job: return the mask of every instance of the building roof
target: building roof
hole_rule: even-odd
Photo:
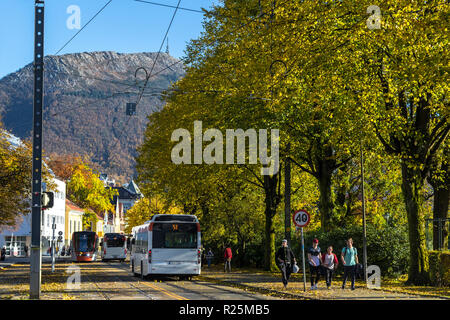
[[[66,198],[66,206],[70,208],[70,210],[78,211],[83,212],[84,212],[84,209],[81,208],[71,201]]]
[[[130,200],[134,200],[138,199],[143,198],[143,196],[140,190],[136,184],[132,179],[129,184],[119,187],[111,187],[116,190],[117,190],[119,194],[114,196],[111,203],[116,205],[117,201],[117,198],[121,199]]]
[[[133,179],[132,179],[128,185],[127,184],[126,189],[131,193],[137,195],[142,195],[142,194],[136,183],[135,183]]]

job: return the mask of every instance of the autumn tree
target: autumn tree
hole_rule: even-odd
[[[114,196],[118,194],[116,190],[110,187],[105,187],[103,182],[99,179],[99,175],[92,171],[92,169],[87,165],[83,163],[75,165],[72,175],[67,185],[67,197],[82,208],[87,209],[84,219],[84,224],[90,224],[90,222],[96,223],[96,214],[103,215],[105,212],[114,210],[114,206],[111,202]]]
[[[67,154],[63,155],[57,154],[51,154],[47,163],[48,165],[55,174],[57,176],[67,182],[73,174],[74,170],[77,165],[87,161],[87,159],[83,159],[83,157],[77,154]]]
[[[17,216],[28,214],[31,208],[29,200],[31,196],[31,187],[30,183],[31,179],[31,150],[29,144],[24,144],[17,146],[13,146],[8,140],[9,134],[0,127],[0,226],[6,225],[11,226],[15,225]]]
[[[14,137],[3,129],[2,124],[0,122],[0,226],[15,226],[18,218],[30,213],[31,205],[31,194],[32,148],[30,143],[25,141],[17,140],[17,143],[12,143]],[[53,191],[57,185],[53,182],[53,178],[45,164],[42,169],[43,180],[47,185],[48,190]]]
[[[145,197],[134,204],[125,214],[125,221],[126,223],[125,232],[131,234],[132,228],[136,226],[140,225],[151,219],[151,216],[157,214],[178,214],[182,212],[180,209],[174,206],[167,206],[161,198],[157,196],[153,196],[155,197],[149,198]]]

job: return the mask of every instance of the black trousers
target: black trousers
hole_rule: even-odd
[[[332,280],[334,272],[334,269],[325,268],[326,274],[325,273],[327,287],[330,287],[331,285]]]
[[[356,271],[355,273],[356,265],[352,265],[354,266],[344,266],[344,274],[342,287],[345,287],[346,282],[349,276],[351,279],[351,288],[353,289],[355,285]]]
[[[282,263],[279,265],[282,275],[282,283],[285,285],[287,285],[290,278],[290,276],[292,272],[292,265],[290,264]]]
[[[310,264],[311,282],[311,286],[317,284],[320,278],[320,266],[313,266]],[[315,278],[314,276],[315,274]]]

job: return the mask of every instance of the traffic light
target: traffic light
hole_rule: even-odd
[[[51,208],[54,206],[54,193],[52,192],[42,192],[41,201],[42,209],[46,209]]]
[[[135,115],[136,115],[136,103],[127,103],[126,106],[126,115],[130,116]]]

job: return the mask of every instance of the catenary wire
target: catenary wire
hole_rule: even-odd
[[[60,53],[75,37],[84,30],[85,26],[86,27],[100,14],[113,0],[109,0],[91,19],[73,36],[54,54],[56,55]]]

